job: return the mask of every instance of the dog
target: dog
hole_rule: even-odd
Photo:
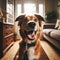
[[[40,56],[41,52],[40,54],[41,50],[40,47],[41,49],[40,42],[40,31],[41,21],[44,21],[43,17],[39,16],[41,15],[35,14],[31,16],[21,15],[15,19],[17,20],[15,21],[18,21],[18,25],[20,28],[20,30],[19,31],[22,38],[22,41],[20,43],[19,53],[19,57],[18,60],[39,60],[40,58]]]

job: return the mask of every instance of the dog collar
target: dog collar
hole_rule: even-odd
[[[30,47],[35,46],[36,42],[35,40],[34,42],[28,43],[24,42],[23,45],[25,48],[26,46],[26,50]]]
[[[34,46],[35,46],[36,42],[35,40],[35,42],[27,43],[27,48]]]

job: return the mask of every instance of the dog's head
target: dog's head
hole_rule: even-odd
[[[18,21],[18,26],[20,26],[20,35],[22,36],[23,40],[26,38],[30,40],[34,40],[35,38],[35,36],[38,30],[39,30],[39,26],[41,25],[41,20],[45,21],[44,20],[40,15],[35,14],[34,16],[29,16],[21,15],[15,19],[17,20],[15,21]]]

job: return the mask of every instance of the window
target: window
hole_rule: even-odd
[[[8,14],[7,15],[7,23],[14,24],[14,0],[7,0],[7,6],[6,4],[7,8],[6,9]]]
[[[17,4],[17,15],[18,17],[21,13],[21,4]]]
[[[36,13],[36,5],[31,3],[28,3],[24,4],[24,13],[28,15],[30,15]]]
[[[43,4],[39,4],[39,13],[42,17],[44,12],[43,8]]]
[[[26,14],[27,15],[35,14],[37,11],[36,7],[37,9],[37,5],[34,3],[23,3],[23,5],[21,4],[17,4],[17,16],[18,16],[22,13]],[[43,4],[38,4],[38,10],[39,8],[38,13],[42,16],[44,16],[44,13]],[[23,8],[22,9],[22,7],[23,7]]]

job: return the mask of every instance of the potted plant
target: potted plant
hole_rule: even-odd
[[[51,11],[53,12],[48,12],[47,11],[46,16],[45,19],[46,17],[46,22],[56,22],[56,21],[58,17],[58,13],[55,11]]]

